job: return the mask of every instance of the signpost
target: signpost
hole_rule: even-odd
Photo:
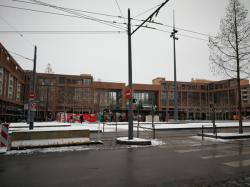
[[[36,93],[32,91],[28,94],[30,95],[28,96],[30,100],[34,100],[36,97]]]
[[[129,88],[128,87],[125,91],[125,95],[127,100],[131,100],[132,98],[132,90]]]
[[[37,103],[33,102],[31,104],[31,111],[36,111],[37,107]]]

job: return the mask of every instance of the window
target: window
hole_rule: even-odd
[[[8,98],[11,99],[13,98],[13,86],[14,82],[13,84],[14,79],[13,81],[13,77],[10,73],[9,75],[8,88]]]
[[[16,100],[18,100],[19,101],[21,97],[21,85],[18,81],[17,83],[17,87]]]
[[[90,85],[91,83],[91,79],[83,79],[83,85]]]
[[[4,75],[3,68],[0,68],[0,96],[4,95],[3,94],[3,79]]]

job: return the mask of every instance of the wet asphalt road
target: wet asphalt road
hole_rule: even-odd
[[[90,146],[92,150],[62,152],[44,153],[36,152],[29,154],[0,155],[0,187],[10,186],[35,186],[33,187],[46,186],[64,187],[73,186],[100,186],[104,187],[109,186],[146,186],[150,187],[167,186],[250,186],[250,140],[238,140],[222,142],[208,141],[204,141],[190,136],[195,135],[194,131],[181,131],[177,132],[158,132],[157,135],[164,143],[163,145],[144,147],[135,147],[115,145],[113,140],[116,135],[112,133],[103,134],[104,145],[96,145]],[[141,136],[150,136],[146,133]]]

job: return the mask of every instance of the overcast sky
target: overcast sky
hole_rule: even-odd
[[[38,46],[37,72],[44,72],[48,63],[50,63],[54,72],[60,74],[71,74],[75,75],[84,74],[92,74],[95,80],[121,82],[128,83],[128,45],[126,32],[117,33],[95,34],[23,34],[24,38],[17,34],[4,33],[0,33],[0,42],[9,50],[33,59],[33,44]],[[169,25],[173,25],[173,10],[174,8],[176,26],[179,30],[179,39],[176,43],[177,59],[177,81],[189,81],[193,78],[198,78],[214,80],[219,80],[225,78],[222,76],[216,76],[209,70],[209,54],[207,44],[207,36],[192,33],[181,30],[184,29],[211,35],[215,35],[219,30],[220,19],[225,15],[225,9],[229,0],[170,0],[160,11],[154,21]],[[173,40],[168,32],[164,32],[151,29],[140,28],[132,37],[132,46],[133,78],[133,83],[151,83],[152,78],[161,77],[166,77],[167,80],[173,80]],[[0,30],[11,30],[28,31],[33,30],[42,31],[66,31],[70,30],[75,31],[125,31],[119,28],[116,28],[90,20],[27,11],[0,7]],[[116,0],[42,0],[45,2],[64,7],[101,13],[118,16],[122,15],[126,17],[128,8],[131,8],[131,18],[163,2],[165,0],[117,0],[121,11],[120,13]],[[68,14],[51,8],[6,0],[1,0],[0,5],[8,5],[33,9]],[[32,69],[32,63],[14,55],[13,56],[24,69]],[[101,16],[94,14],[87,15],[104,20],[117,21],[122,23],[126,20],[113,17]],[[150,24],[150,26],[162,30],[172,32],[170,27]],[[152,10],[135,18],[139,19],[144,19],[156,9]],[[250,0],[240,0],[249,11],[250,9]],[[135,26],[140,22],[132,21]],[[183,35],[191,36],[199,39],[191,38]],[[123,28],[126,25],[120,24]],[[250,16],[248,13],[248,21]]]

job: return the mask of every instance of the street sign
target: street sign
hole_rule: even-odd
[[[126,88],[125,92],[125,96],[127,100],[130,100],[132,97],[132,90],[130,88]]]
[[[36,93],[32,91],[29,93],[29,99],[35,99],[36,97]]]
[[[26,104],[28,103],[24,104],[24,110],[28,110],[28,104]]]
[[[33,103],[35,102],[31,103],[31,111],[36,111],[37,107],[37,103]]]

